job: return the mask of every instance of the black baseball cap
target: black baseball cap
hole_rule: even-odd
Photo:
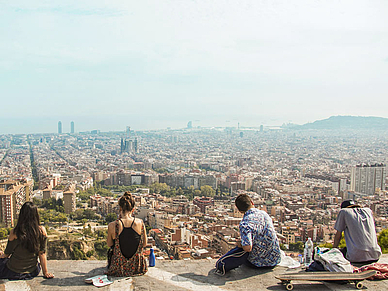
[[[360,205],[356,204],[355,203],[353,200],[345,200],[347,201],[343,201],[341,204],[341,208],[349,208],[360,207]]]

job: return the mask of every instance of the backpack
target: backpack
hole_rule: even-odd
[[[353,272],[353,268],[349,261],[345,259],[342,253],[339,249],[335,248],[326,251],[318,252],[316,251],[314,256],[314,260],[320,262],[323,266],[325,270],[332,272]]]

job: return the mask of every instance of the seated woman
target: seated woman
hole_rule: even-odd
[[[130,192],[125,192],[123,196],[119,199],[120,215],[120,219],[110,223],[108,226],[108,230],[107,243],[109,247],[113,247],[113,253],[109,263],[108,261],[108,270],[107,274],[111,276],[124,277],[128,276],[141,275],[145,274],[147,271],[147,264],[143,253],[143,249],[147,243],[147,239],[145,227],[143,221],[132,216],[133,210],[134,212],[135,201]]]
[[[37,207],[31,202],[26,202],[22,207],[19,214],[19,218],[16,226],[10,233],[5,251],[0,253],[0,279],[30,279],[37,276],[42,267],[44,279],[53,278],[54,275],[48,272],[47,265],[46,248],[47,250],[47,234],[45,228],[41,226]],[[38,262],[38,256],[39,257],[40,265]]]

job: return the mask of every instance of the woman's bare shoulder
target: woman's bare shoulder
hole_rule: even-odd
[[[143,224],[143,220],[139,218],[135,218],[135,224],[141,224],[139,225]]]
[[[116,225],[117,221],[113,221],[108,224],[108,229],[114,229]]]

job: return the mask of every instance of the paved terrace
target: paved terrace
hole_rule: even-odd
[[[277,267],[272,270],[254,270],[244,266],[231,272],[223,277],[218,276],[213,273],[215,260],[169,261],[157,261],[157,266],[149,269],[148,273],[144,276],[129,278],[112,278],[114,284],[100,288],[84,283],[85,278],[103,274],[105,267],[105,261],[69,261],[49,260],[49,270],[56,274],[54,279],[46,280],[41,275],[29,281],[16,281],[0,280],[0,290],[15,290],[19,291],[36,290],[99,290],[103,291],[114,290],[137,290],[141,291],[150,290],[198,290],[202,291],[233,290],[285,290],[284,286],[279,284],[278,280],[274,278],[274,274],[279,274],[290,270],[283,267]],[[316,291],[325,290],[356,290],[353,284],[344,284],[298,281],[294,283],[294,290],[312,290]],[[364,281],[364,290],[377,291],[388,290],[388,280],[384,281]],[[384,255],[380,261],[382,263],[388,263],[388,255]]]

